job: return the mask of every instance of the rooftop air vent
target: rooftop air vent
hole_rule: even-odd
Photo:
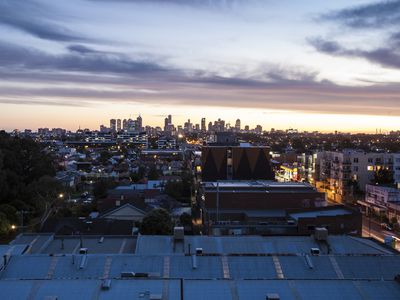
[[[328,237],[328,230],[326,228],[322,227],[316,227],[315,230],[314,236],[315,240],[320,241],[327,241]]]
[[[318,248],[312,248],[310,249],[311,255],[312,255],[316,256],[320,254],[320,249]]]
[[[121,272],[121,278],[133,278],[135,277],[135,273],[133,272]]]
[[[88,252],[88,248],[80,248],[79,250],[79,254],[87,254]]]
[[[111,279],[104,279],[102,283],[101,288],[103,290],[109,290],[111,287]]]
[[[179,240],[183,240],[184,238],[184,227],[174,227],[174,239],[175,241]]]

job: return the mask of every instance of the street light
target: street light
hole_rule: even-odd
[[[14,225],[11,225],[11,229],[14,230],[16,229],[16,225],[12,224]]]
[[[64,196],[63,192],[62,194],[61,192],[58,196],[59,198],[63,198]]]

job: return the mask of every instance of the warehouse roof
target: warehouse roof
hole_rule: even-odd
[[[180,254],[189,253],[189,246],[192,252],[197,248],[203,248],[203,253],[210,254],[286,254],[294,254],[309,253],[310,249],[314,247],[320,247],[313,237],[307,236],[239,236],[185,236],[183,245],[177,244],[174,250],[174,245],[172,237],[168,236],[146,236],[142,235],[137,239],[136,254]],[[387,254],[391,252],[378,244],[369,240],[365,239],[348,236],[332,236],[327,239],[331,249],[329,254]]]
[[[267,294],[277,294],[282,299],[288,300],[307,299],[320,299],[329,300],[352,299],[356,300],[377,299],[395,300],[400,298],[400,292],[399,283],[394,281],[326,280],[295,280],[291,281],[281,280],[240,280],[236,281],[220,280],[184,280],[180,289],[180,280],[112,280],[110,290],[101,290],[102,280],[64,280],[36,281],[6,280],[8,281],[0,281],[0,289],[2,293],[2,300],[27,299],[35,299],[42,300],[48,297],[58,297],[58,299],[93,299],[97,300],[116,299],[149,299],[150,294],[154,299],[163,299],[176,300],[183,299],[200,300],[205,299],[209,300],[232,299],[249,300],[266,299]],[[163,298],[155,298],[156,295]]]
[[[0,252],[9,254],[5,268],[0,271],[0,281],[1,299],[44,299],[51,296],[60,299],[149,299],[151,294],[153,299],[205,299],[209,300],[232,299],[266,299],[267,294],[277,294],[283,299],[400,299],[400,283],[393,279],[400,273],[400,255],[368,239],[357,238],[348,236],[329,236],[330,254],[311,255],[310,248],[321,246],[321,242],[316,242],[312,237],[278,237],[240,236],[224,237],[186,236],[183,243],[173,243],[173,238],[164,236],[139,236],[136,247],[136,254],[122,251],[123,240],[130,241],[129,237],[107,237],[100,243],[99,237],[83,237],[83,242],[88,248],[88,254],[79,254],[75,249],[80,238],[64,239],[64,249],[60,252],[59,237],[48,235],[25,236],[21,235],[10,246],[0,246]],[[112,282],[109,290],[102,289],[102,283],[105,278]],[[193,254],[196,248],[202,248],[204,253]],[[126,274],[137,275],[133,278],[126,278]],[[190,256],[187,248],[190,243],[191,250]]]

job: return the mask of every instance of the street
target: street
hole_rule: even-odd
[[[365,216],[363,216],[363,221],[362,236],[365,237],[370,237],[378,241],[383,243],[384,241],[385,236],[394,236],[400,239],[400,235],[393,232],[382,229],[379,222],[373,219],[371,219]],[[400,243],[398,242],[396,246],[396,250],[400,250]]]

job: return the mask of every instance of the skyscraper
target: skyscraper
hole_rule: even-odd
[[[164,131],[167,132],[169,127],[169,119],[167,116],[164,120]]]
[[[116,132],[116,119],[110,119],[110,128],[111,132]]]
[[[122,129],[125,131],[129,130],[128,129],[128,123],[127,119],[123,119],[122,124]]]
[[[117,131],[120,132],[121,130],[121,119],[117,119]]]
[[[136,122],[137,127],[136,130],[139,131],[139,132],[143,130],[142,119],[143,118],[139,115],[137,118],[137,124]]]
[[[241,123],[240,119],[237,119],[235,125],[235,131],[238,132],[241,130]]]
[[[207,119],[203,118],[201,120],[201,130],[202,132],[206,132],[206,120]]]

